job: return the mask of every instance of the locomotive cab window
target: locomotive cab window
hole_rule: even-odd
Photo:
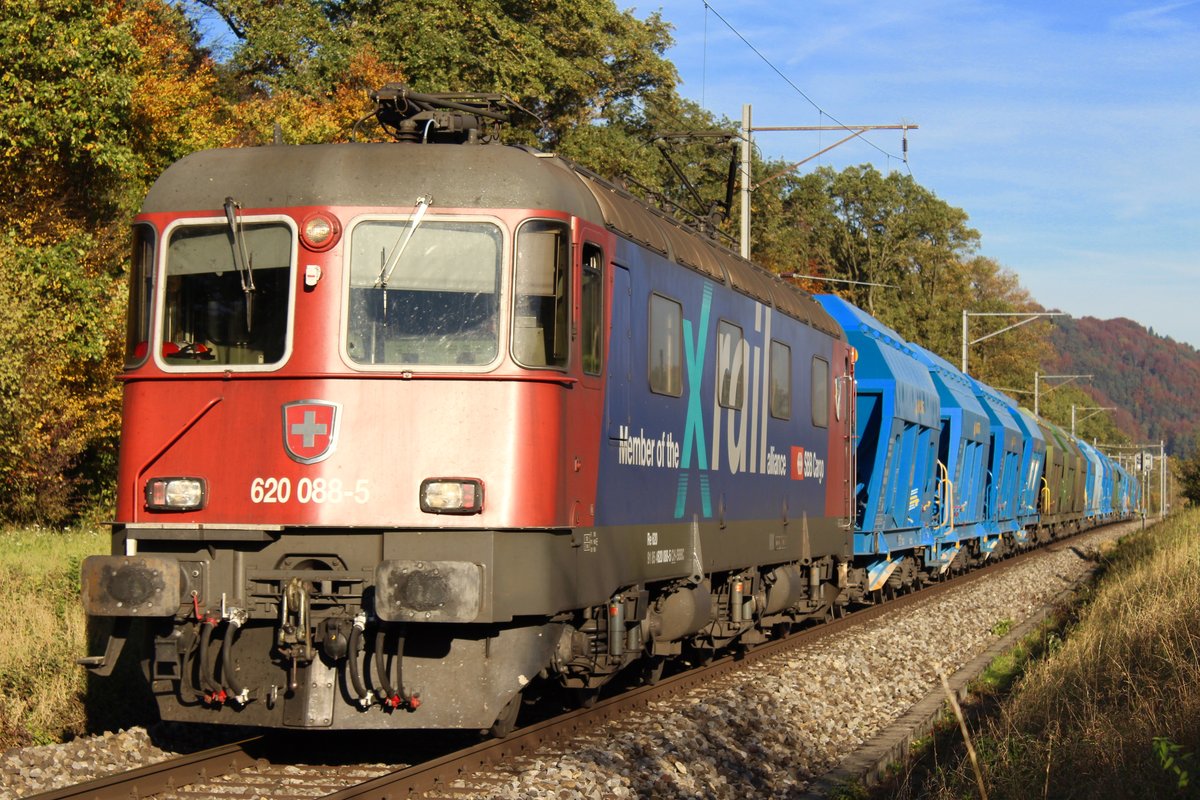
[[[566,223],[547,221],[532,221],[524,224],[517,234],[512,349],[514,360],[526,367],[566,367],[569,350],[570,312],[570,235]]]
[[[151,334],[151,299],[153,295],[155,239],[154,229],[150,225],[138,224],[133,227],[133,239],[127,311],[127,326],[125,367],[133,367],[143,362],[148,354],[148,346]]]
[[[828,427],[829,421],[829,385],[830,367],[827,361],[815,356],[812,360],[811,374],[812,400],[812,421],[814,426],[821,427]]]
[[[783,420],[791,419],[791,351],[790,347],[778,341],[771,340],[769,368],[770,374],[770,412],[773,417]]]
[[[178,367],[266,366],[279,363],[285,357],[290,311],[294,232],[285,221],[239,221],[235,232],[227,223],[184,224],[175,227],[168,233],[160,353],[167,366]]]
[[[430,221],[414,216],[413,220],[369,220],[360,222],[352,228],[349,302],[345,348],[350,361],[363,366],[466,366],[491,364],[498,355],[499,294],[503,240],[499,227],[487,222]]]
[[[745,376],[745,352],[743,331],[740,327],[721,319],[717,328],[718,366],[718,399],[720,406],[724,408],[739,409],[743,408]]]
[[[583,262],[581,292],[581,321],[580,328],[582,337],[581,348],[584,373],[591,375],[598,375],[602,372],[603,330],[603,255],[601,250],[592,244],[585,244],[583,250]]]
[[[650,296],[649,315],[648,374],[651,392],[678,397],[682,395],[682,308],[680,303],[657,294]]]

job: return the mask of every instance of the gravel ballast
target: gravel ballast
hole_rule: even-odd
[[[688,798],[801,797],[816,778],[829,772],[939,686],[938,670],[952,674],[996,643],[998,631],[1032,616],[1095,565],[1086,555],[1104,541],[1116,539],[1136,526],[1113,525],[1053,547],[1047,556],[985,578],[943,599],[922,603],[840,635],[756,663],[718,683],[701,687],[669,703],[658,703],[555,748],[527,756],[456,787],[486,798]],[[127,731],[80,738],[69,743],[11,750],[0,756],[0,797],[21,797],[169,758],[180,737],[136,727]]]

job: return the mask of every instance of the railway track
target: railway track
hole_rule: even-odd
[[[505,738],[487,740],[462,748],[427,749],[423,754],[401,749],[412,756],[412,764],[401,766],[326,763],[314,766],[296,766],[296,750],[275,737],[256,737],[70,787],[36,795],[34,800],[159,798],[210,797],[217,793],[239,797],[301,798],[323,797],[327,800],[396,800],[400,798],[464,796],[452,784],[473,774],[518,757],[531,755],[547,744],[565,741],[651,704],[725,677],[751,664],[801,646],[810,645],[914,604],[928,602],[1021,564],[1046,552],[1070,546],[1071,539],[1062,539],[1046,548],[1031,550],[846,615],[700,666],[651,684],[634,688],[594,704],[527,725]]]
[[[121,773],[96,779],[85,783],[36,795],[39,800],[61,800],[67,798],[93,798],[97,800],[151,796],[213,777],[252,768],[268,762],[260,755],[265,745],[264,737],[255,737]]]

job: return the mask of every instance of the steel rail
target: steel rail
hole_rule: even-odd
[[[264,743],[264,738],[259,736],[142,767],[129,771],[99,778],[77,785],[54,790],[31,796],[30,800],[127,800],[146,797],[157,793],[182,787],[200,780],[205,780],[239,771],[257,764],[264,759],[250,752]]]

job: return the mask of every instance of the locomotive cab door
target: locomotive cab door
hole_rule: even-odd
[[[605,415],[607,434],[610,444],[615,444],[626,438],[630,419],[631,349],[632,334],[631,327],[631,310],[632,296],[629,270],[613,262],[612,267],[612,291],[609,358],[607,376]]]
[[[573,268],[574,306],[571,327],[573,342],[571,375],[578,380],[577,389],[566,393],[566,417],[564,431],[569,459],[564,466],[566,483],[569,488],[572,508],[570,523],[574,527],[595,525],[595,495],[603,435],[598,432],[604,400],[606,333],[605,294],[609,264],[606,255],[611,252],[611,234],[577,220]]]

